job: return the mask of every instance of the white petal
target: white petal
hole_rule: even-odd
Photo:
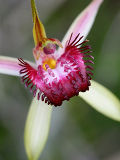
[[[78,33],[82,34],[80,35],[85,37],[81,40],[84,40],[88,34],[93,24],[97,13],[100,6],[103,1],[104,0],[94,0],[87,6],[88,7],[84,9],[77,17],[73,22],[72,25],[71,25],[63,39],[62,44],[64,47],[67,40],[69,40],[71,33],[73,33],[73,35],[71,41],[78,35]],[[59,48],[58,52],[59,56],[63,53],[63,49],[61,48]]]
[[[90,89],[84,93],[79,93],[79,96],[83,98],[83,99],[95,109],[105,115],[115,120],[120,121],[120,101],[113,93],[103,86],[96,82],[92,80],[91,83]]]
[[[30,108],[27,119],[25,129],[25,146],[26,150],[29,160],[37,160],[39,157],[45,145],[48,135],[50,123],[51,120],[52,106],[50,106],[39,100],[39,102],[35,97],[34,99],[30,107]]]
[[[17,58],[13,58],[5,56],[0,56],[0,73],[14,76],[20,76],[19,72],[21,68],[21,66],[17,64],[19,63]],[[34,68],[35,66],[33,63],[29,62],[27,63],[31,64]]]

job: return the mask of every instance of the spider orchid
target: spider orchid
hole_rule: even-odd
[[[33,94],[34,97],[29,111],[26,123],[25,132],[25,144],[26,150],[29,160],[36,160],[39,156],[43,149],[48,136],[49,129],[52,110],[52,106],[60,106],[64,100],[68,100],[72,97],[77,95],[82,98],[94,108],[103,114],[115,120],[120,121],[120,102],[114,94],[104,87],[91,79],[93,67],[92,66],[94,58],[91,54],[91,48],[88,44],[88,40],[85,39],[91,28],[99,8],[103,0],[93,0],[75,20],[67,32],[61,43],[58,39],[52,38],[48,38],[45,32],[44,26],[40,20],[37,12],[34,0],[31,0],[32,13],[33,17],[33,36],[35,44],[35,48],[33,50],[33,55],[36,63],[29,62],[20,58],[17,59],[8,57],[0,56],[0,73],[15,76],[20,76],[22,80],[26,87],[28,87]],[[57,51],[56,46],[59,46]]]

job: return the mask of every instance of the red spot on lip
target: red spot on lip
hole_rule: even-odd
[[[64,100],[68,100],[72,97],[79,94],[79,92],[84,92],[89,89],[91,76],[93,74],[92,72],[93,68],[92,66],[87,64],[88,63],[93,63],[92,61],[93,57],[88,54],[92,51],[88,51],[91,49],[90,46],[82,46],[81,48],[81,44],[86,44],[86,40],[81,43],[80,42],[83,37],[80,37],[80,34],[77,35],[75,39],[71,42],[71,38],[73,34],[71,34],[71,36],[69,40],[66,45],[64,52],[61,57],[57,60],[56,68],[54,69],[50,69],[48,65],[46,71],[42,68],[42,63],[38,66],[37,70],[32,67],[26,62],[20,58],[19,61],[22,68],[20,72],[23,75],[22,78],[27,87],[29,86],[30,90],[32,90],[35,97],[36,93],[38,94],[37,96],[38,100],[40,99],[46,103],[56,106],[60,106]],[[85,59],[83,58],[87,58],[87,60]],[[39,92],[36,91],[39,90]]]

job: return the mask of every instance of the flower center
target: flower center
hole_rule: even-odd
[[[53,54],[56,50],[56,45],[52,43],[48,43],[43,49],[44,53],[47,54]]]
[[[56,67],[56,60],[52,58],[48,58],[50,59],[45,60],[42,67],[43,67],[44,70],[47,70],[46,67],[47,64],[51,69],[55,69]]]
[[[63,47],[62,46],[62,45],[60,41],[55,39],[47,39],[45,43],[41,44],[43,43],[39,43],[33,50],[33,53],[37,66],[41,65],[45,71],[46,71],[48,67],[51,69],[55,69],[56,67],[56,58],[55,60],[54,56],[56,49],[56,45]]]

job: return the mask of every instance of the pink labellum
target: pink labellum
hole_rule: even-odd
[[[19,65],[23,68],[20,70],[20,74],[22,74],[22,79],[25,84],[26,87],[30,86],[29,87],[31,91],[32,91],[34,96],[35,96],[37,92],[38,101],[40,99],[46,103],[56,106],[60,106],[64,100],[68,100],[72,97],[79,94],[79,92],[84,92],[89,89],[91,76],[94,74],[91,72],[94,68],[89,64],[93,64],[93,57],[90,55],[88,55],[92,52],[90,51],[91,47],[87,45],[86,46],[84,45],[87,41],[80,42],[83,37],[84,36],[80,37],[80,34],[77,35],[74,40],[71,41],[72,37],[73,34],[71,34],[70,38],[66,43],[66,45],[63,53],[61,54],[62,56],[57,59],[55,55],[58,53],[52,55],[56,61],[56,65],[54,69],[51,69],[49,65],[47,64],[45,65],[46,69],[46,71],[44,68],[42,62],[38,65],[37,69],[35,69],[29,64],[20,58],[19,60],[20,64]]]

